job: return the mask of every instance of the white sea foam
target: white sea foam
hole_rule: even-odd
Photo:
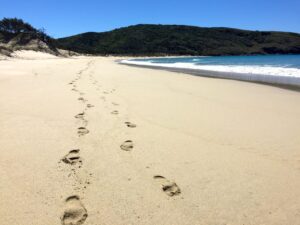
[[[235,73],[246,74],[255,74],[259,75],[259,74],[263,75],[278,76],[296,77],[300,78],[300,69],[294,68],[279,67],[271,66],[254,66],[247,65],[243,66],[237,65],[232,66],[230,65],[198,65],[191,63],[155,63],[147,61],[146,61],[123,60],[122,63],[128,64],[149,66],[160,67],[173,68],[188,69],[203,70],[221,72]]]

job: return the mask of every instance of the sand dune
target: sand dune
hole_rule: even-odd
[[[20,51],[15,51],[12,55],[12,57],[22,59],[40,59],[38,60],[45,59],[54,59],[59,58],[56,56],[48,53],[35,51],[31,50],[18,50]]]
[[[55,57],[50,59],[38,55],[34,56],[27,52],[31,60],[11,59],[0,62],[0,107],[1,111],[0,160],[0,225],[16,225],[88,224],[93,225],[106,224],[119,225],[128,224],[145,225],[246,224],[300,224],[300,125],[300,93],[269,86],[236,81],[196,77],[178,73],[125,66],[115,63],[116,58],[88,57],[64,58]]]

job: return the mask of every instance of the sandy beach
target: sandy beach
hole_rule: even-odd
[[[259,84],[230,80],[216,79],[117,64],[114,57],[78,57],[70,58],[48,57],[42,54],[23,53],[18,58],[0,61],[0,147],[0,225],[82,225],[226,225],[300,225],[300,92]]]

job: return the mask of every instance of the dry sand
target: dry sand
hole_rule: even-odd
[[[131,67],[116,64],[113,58],[103,58],[79,57],[70,59],[41,57],[36,58],[27,53],[26,57],[34,60],[13,59],[0,62],[0,177],[0,225],[53,225],[57,224],[74,225],[126,225],[130,224],[141,225],[263,225],[300,225],[300,93],[269,86],[237,81],[196,77],[178,73]]]

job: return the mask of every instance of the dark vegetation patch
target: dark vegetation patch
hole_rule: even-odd
[[[280,32],[267,32],[251,31],[227,28],[204,28],[191,26],[171,25],[136,25],[101,33],[90,32],[64,38],[57,39],[56,43],[59,48],[70,50],[82,53],[105,55],[127,55],[140,56],[171,55],[242,55],[265,54],[300,54],[300,35],[296,33]]]

